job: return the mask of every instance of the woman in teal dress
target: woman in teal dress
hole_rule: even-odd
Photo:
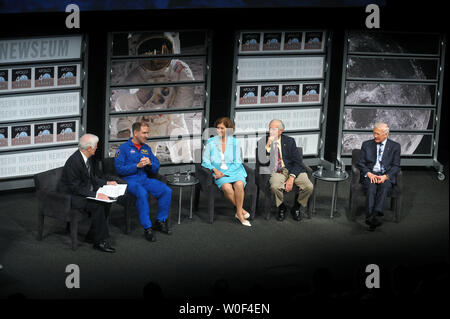
[[[245,226],[251,226],[250,222],[246,219],[250,216],[248,212],[243,209],[244,193],[244,188],[246,184],[246,172],[242,163],[240,141],[227,133],[232,133],[229,131],[234,131],[234,126],[232,122],[229,118],[223,117],[215,121],[215,127],[217,128],[218,136],[211,137],[206,143],[205,149],[203,155],[202,162],[202,166],[212,171],[216,185],[223,191],[225,196],[236,208],[236,212],[235,217]]]

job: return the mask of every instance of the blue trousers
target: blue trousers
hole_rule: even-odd
[[[172,190],[164,183],[156,179],[152,179],[145,177],[141,177],[137,178],[127,178],[128,186],[128,191],[137,198],[136,205],[138,212],[141,225],[146,229],[151,227],[152,225],[150,218],[150,210],[148,196],[150,194],[158,200],[158,211],[157,220],[164,222],[168,217],[171,202]]]

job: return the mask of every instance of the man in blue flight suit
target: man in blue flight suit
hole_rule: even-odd
[[[148,177],[148,174],[155,174],[159,171],[160,164],[158,160],[152,152],[150,147],[146,144],[149,132],[149,127],[147,123],[143,122],[137,122],[132,125],[133,137],[120,146],[115,155],[115,167],[120,177],[127,181],[128,185],[128,191],[137,198],[136,204],[141,224],[144,228],[144,235],[147,240],[151,241],[155,241],[156,239],[152,231],[152,224],[150,220],[149,209],[148,194],[153,195],[158,201],[158,215],[153,230],[157,230],[167,234],[171,234],[167,222],[171,200],[172,191],[166,184],[156,179]]]

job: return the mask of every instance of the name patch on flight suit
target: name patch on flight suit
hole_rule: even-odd
[[[130,150],[130,154],[134,154],[135,152],[135,150]]]

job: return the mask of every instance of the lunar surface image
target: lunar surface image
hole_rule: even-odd
[[[414,131],[419,130],[425,130],[428,128],[432,129],[434,110],[424,109],[394,109],[390,108],[376,109],[364,108],[366,109],[356,108],[351,108],[347,107],[344,112],[346,119],[344,129],[350,130],[353,129],[357,129],[372,130],[375,124],[375,119],[381,118],[386,124],[387,122],[391,130],[409,130]]]
[[[347,81],[344,112],[345,118],[344,130],[361,129],[371,130],[376,122],[386,122],[391,130],[409,130],[418,131],[433,130],[433,120],[437,85],[433,83],[425,84],[407,83],[408,80],[438,80],[437,70],[438,62],[436,58],[428,59],[377,57],[357,57],[349,55],[348,61],[347,78],[363,79],[363,81]],[[405,41],[396,42],[395,34],[379,37],[374,33],[355,32],[349,35],[349,51],[384,53],[388,52],[403,53],[415,50],[409,46],[405,50],[402,45],[406,47]],[[419,144],[423,141],[424,134],[391,134],[392,139],[400,143],[403,155],[410,155],[417,154]],[[362,134],[363,133],[343,132],[343,154],[349,154],[353,148],[360,148],[363,141],[373,138],[370,132]],[[379,82],[364,82],[365,79],[373,79],[382,81],[401,80],[406,82],[387,83]],[[408,108],[408,106],[425,106],[422,108]],[[430,144],[432,139],[427,138],[425,142]],[[363,104],[364,108],[357,108]]]

